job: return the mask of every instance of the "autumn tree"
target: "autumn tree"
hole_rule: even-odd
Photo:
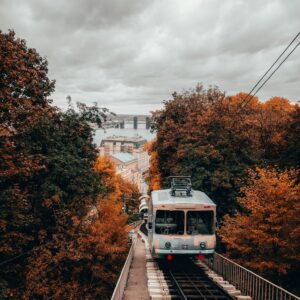
[[[262,107],[259,112],[258,116],[259,124],[258,132],[260,136],[260,140],[262,152],[262,158],[271,163],[279,164],[280,157],[282,153],[288,146],[285,136],[287,134],[286,129],[291,120],[291,114],[294,108],[287,99],[279,97],[273,97],[261,105]]]
[[[30,179],[23,178],[22,187],[26,187],[27,194],[25,198],[29,205],[28,213],[24,215],[23,220],[30,229],[24,232],[19,232],[22,237],[26,232],[29,237],[29,243],[27,248],[23,248],[22,252],[31,251],[19,262],[22,269],[12,280],[5,276],[10,284],[15,283],[18,277],[27,278],[28,281],[21,280],[17,285],[18,289],[11,288],[14,297],[49,295],[55,299],[54,289],[57,283],[50,275],[56,273],[62,285],[61,293],[70,293],[73,284],[77,285],[79,289],[85,290],[87,283],[80,278],[67,277],[76,264],[80,274],[93,262],[92,257],[89,265],[86,258],[82,259],[85,247],[82,243],[82,237],[90,234],[81,226],[85,216],[88,212],[90,207],[95,206],[98,194],[107,188],[99,180],[99,174],[92,169],[98,152],[92,142],[93,132],[87,120],[83,122],[82,115],[84,107],[80,107],[78,113],[71,109],[63,113],[58,111],[50,117],[44,115],[27,133],[27,139],[23,142],[26,147],[35,156],[39,156],[44,167],[32,173]],[[6,227],[7,231],[3,233],[4,239],[0,241],[7,247],[11,231],[10,227]],[[14,208],[11,212],[12,220],[18,220],[14,214],[19,203],[13,199]],[[10,273],[19,265],[15,262],[6,266]],[[34,279],[33,274],[39,271],[45,275]],[[10,212],[5,206],[5,212]],[[20,251],[15,246],[14,251]],[[74,258],[78,260],[75,264]],[[51,269],[55,267],[55,272]]]
[[[296,170],[286,171],[280,171],[274,168],[261,169],[257,167],[255,171],[249,170],[249,179],[241,189],[241,196],[237,199],[243,210],[232,216],[226,215],[219,233],[227,247],[227,254],[243,265],[264,275],[274,280],[278,280],[279,275],[286,274],[291,271],[299,270],[300,262],[300,224],[299,220],[300,206],[300,184],[296,184],[297,174]]]
[[[99,215],[92,227],[101,242],[97,251],[98,255],[104,255],[99,265],[101,268],[101,277],[95,282],[102,287],[104,292],[103,297],[108,297],[117,280],[117,275],[126,257],[127,243],[127,228],[126,223],[128,215],[121,209],[125,203],[129,214],[136,212],[139,204],[138,201],[140,194],[136,185],[125,181],[121,176],[116,173],[116,166],[110,158],[105,156],[98,156],[93,169],[98,173],[101,184],[105,189],[98,196],[96,205]]]
[[[236,200],[242,181],[247,175],[247,169],[257,165],[262,166],[270,164],[280,165],[283,160],[282,155],[289,146],[288,136],[295,140],[288,129],[295,109],[286,98],[274,97],[263,104],[257,97],[247,98],[247,94],[241,93],[231,96],[227,96],[217,88],[211,87],[205,90],[203,86],[199,85],[194,89],[181,93],[183,94],[173,93],[173,99],[164,102],[164,108],[153,113],[152,120],[152,130],[157,131],[157,139],[153,145],[153,149],[157,152],[157,163],[151,163],[150,169],[157,165],[162,186],[167,186],[167,177],[171,175],[191,175],[194,188],[206,192],[218,205],[219,217],[238,208]],[[153,151],[153,160],[156,155]]]
[[[6,34],[0,31],[0,230],[1,234],[0,249],[0,262],[19,255],[21,261],[24,257],[23,253],[31,249],[34,238],[33,229],[35,223],[33,203],[29,199],[30,192],[26,183],[36,171],[42,170],[44,166],[39,155],[34,155],[24,142],[27,138],[27,134],[43,116],[51,116],[53,111],[47,98],[54,89],[54,81],[49,80],[47,76],[48,69],[47,62],[33,49],[27,48],[25,41],[20,39],[16,39],[13,30]],[[21,280],[23,270],[22,265],[17,263],[13,268],[6,266],[1,267],[0,284],[1,297],[6,296],[9,291],[8,279],[12,278],[17,282]]]
[[[101,183],[105,189],[103,194],[109,194],[110,196],[114,201],[121,198],[121,192],[119,184],[119,179],[116,173],[116,167],[114,163],[111,158],[104,156],[98,156],[94,164],[94,170],[99,174]]]
[[[122,195],[121,198],[124,203],[125,203],[126,207],[126,211],[128,215],[137,214],[138,212],[139,201],[140,193],[137,185],[131,182],[125,180],[119,175],[118,174],[119,180],[119,184]]]
[[[124,192],[120,183],[120,179],[111,160],[107,158],[97,157],[97,152],[92,143],[92,130],[88,124],[82,120],[81,106],[78,114],[73,110],[68,111],[52,124],[58,124],[66,118],[65,128],[60,126],[56,127],[60,132],[48,125],[50,136],[45,133],[42,134],[46,138],[45,145],[49,145],[46,157],[57,164],[46,169],[54,170],[48,176],[44,173],[43,178],[50,190],[43,188],[44,192],[51,192],[54,186],[57,194],[51,197],[44,195],[45,200],[44,209],[49,218],[53,212],[54,218],[53,227],[49,221],[39,235],[48,243],[36,248],[28,259],[29,265],[26,274],[27,287],[23,295],[26,299],[33,296],[38,297],[45,295],[54,299],[76,299],[80,297],[86,299],[93,299],[97,297],[109,298],[125,259],[128,248],[126,226],[127,216],[122,211],[123,202],[122,197]],[[47,239],[50,231],[53,239]],[[55,152],[53,159],[49,153]],[[57,148],[57,154],[51,147]],[[58,144],[51,144],[56,140]],[[43,126],[38,126],[42,130]],[[43,138],[38,136],[39,140]]]
[[[286,123],[285,132],[284,137],[286,146],[285,150],[281,153],[281,157],[280,161],[281,165],[292,167],[300,168],[300,107],[297,103],[294,108],[290,113],[290,122]],[[300,180],[300,173],[299,178]]]
[[[158,154],[156,150],[155,149],[155,140],[152,140],[144,145],[144,151],[147,151],[150,156],[150,165],[145,178],[147,183],[148,183],[149,191],[157,190],[161,188],[161,178],[158,166]]]
[[[138,208],[139,202],[138,204],[138,199],[140,195],[138,188],[135,184],[124,180],[116,171],[116,166],[114,162],[109,157],[105,156],[99,156],[96,161],[94,168],[99,174],[102,185],[108,189],[110,193],[109,194],[113,202],[114,201],[121,202],[126,205],[127,212],[131,214],[136,213]]]
[[[89,123],[96,123],[100,128],[106,118],[107,110],[99,108],[95,105],[91,107],[78,103],[76,111],[71,106],[65,113],[51,106],[48,97],[54,88],[54,82],[47,78],[47,62],[33,49],[27,48],[25,40],[16,39],[13,31],[6,34],[0,33],[0,185],[0,298],[9,299],[40,299],[44,297],[54,299],[94,299],[100,295],[109,295],[122,263],[127,247],[125,232],[118,228],[125,228],[126,218],[121,212],[120,203],[107,201],[114,188],[101,179],[105,176],[94,169],[94,164],[98,153],[93,141],[93,130]],[[111,219],[117,225],[114,230],[109,228]],[[99,285],[102,280],[103,286]]]
[[[97,214],[91,218],[87,218],[83,224],[78,217],[72,217],[73,224],[68,229],[68,235],[64,231],[56,233],[51,245],[41,248],[39,252],[30,257],[30,266],[26,275],[26,280],[28,284],[22,295],[24,299],[31,299],[46,296],[52,299],[93,299],[97,298],[102,299],[109,299],[117,280],[127,255],[128,247],[126,229],[126,215],[122,213],[122,202],[115,203],[111,198],[103,198],[103,196],[97,196],[96,207]]]
[[[234,97],[225,97],[225,94],[216,88],[205,89],[200,85],[193,90],[180,94],[174,93],[172,99],[164,103],[164,109],[153,114],[152,127],[157,133],[157,139],[153,146],[157,153],[158,167],[162,184],[166,186],[166,178],[171,175],[191,175],[194,188],[206,192],[219,206],[219,211],[221,215],[235,208],[235,200],[240,184],[239,179],[246,175],[246,169],[256,163],[259,157],[258,140],[258,135],[255,129],[258,125],[254,116],[257,109],[257,99],[255,98],[243,108],[239,114],[236,113],[240,108],[240,104],[245,94],[241,94]]]
[[[296,254],[299,249],[299,224],[296,217],[299,212],[299,187],[296,182],[296,171],[277,171],[274,167],[299,167],[299,107],[292,105],[286,98],[274,97],[263,103],[256,97],[249,97],[244,93],[228,96],[217,88],[210,87],[206,90],[199,84],[195,89],[180,94],[174,93],[172,99],[164,102],[164,108],[152,114],[152,130],[157,131],[157,139],[152,146],[151,177],[158,173],[160,185],[167,187],[167,177],[171,175],[191,175],[194,189],[200,189],[209,195],[218,205],[218,217],[222,219],[226,214],[225,225],[220,233],[227,245],[229,255],[240,258],[240,262],[251,268],[277,279],[279,274],[297,272],[299,265],[299,258]],[[249,175],[248,171],[258,166],[257,173],[250,172],[249,186],[243,184]],[[290,252],[289,243],[292,235],[293,239]],[[290,220],[284,224],[285,217]],[[239,197],[241,190],[244,197]],[[253,231],[248,234],[248,227]],[[292,282],[291,275],[287,277]]]

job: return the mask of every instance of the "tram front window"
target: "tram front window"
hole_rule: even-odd
[[[213,223],[214,218],[213,211],[189,211],[187,214],[187,234],[194,235],[199,234],[208,235],[213,234],[214,229],[213,225],[214,221]]]
[[[156,214],[155,225],[155,233],[158,234],[183,235],[184,231],[184,213],[185,212],[181,211],[157,210]]]

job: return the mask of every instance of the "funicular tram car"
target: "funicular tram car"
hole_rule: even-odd
[[[175,256],[193,256],[201,259],[204,256],[213,256],[215,250],[216,242],[215,230],[216,224],[216,205],[206,194],[200,191],[192,190],[191,179],[186,177],[171,177],[171,189],[153,191],[149,200],[148,231],[149,246],[153,257],[158,258],[166,257],[170,260]]]
[[[139,213],[142,219],[144,219],[146,222],[148,219],[148,204],[149,196],[147,195],[143,195],[139,198],[140,202],[139,209]]]

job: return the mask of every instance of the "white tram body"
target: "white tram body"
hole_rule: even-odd
[[[212,256],[215,250],[216,242],[215,230],[216,226],[216,205],[205,193],[191,189],[190,179],[186,177],[173,177],[171,189],[153,191],[149,202],[148,221],[148,236],[152,257],[159,258],[170,255],[178,255],[197,256],[201,255],[208,256]]]
[[[147,220],[148,218],[148,206],[149,198],[151,198],[147,195],[144,195],[139,198],[140,202],[139,208],[139,212],[141,216],[144,220]]]

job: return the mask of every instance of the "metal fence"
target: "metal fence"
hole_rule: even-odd
[[[245,295],[251,296],[253,300],[300,300],[300,298],[256,274],[253,272],[239,265],[233,261],[217,253],[215,253],[213,260],[207,259],[204,260],[206,264],[218,274],[224,278],[224,280],[228,281],[238,289]]]
[[[137,241],[137,238],[135,238],[132,243],[126,260],[120,275],[117,283],[114,290],[111,300],[122,300],[127,281],[130,267],[134,253]],[[141,222],[140,220],[129,224],[131,226],[137,227]]]

